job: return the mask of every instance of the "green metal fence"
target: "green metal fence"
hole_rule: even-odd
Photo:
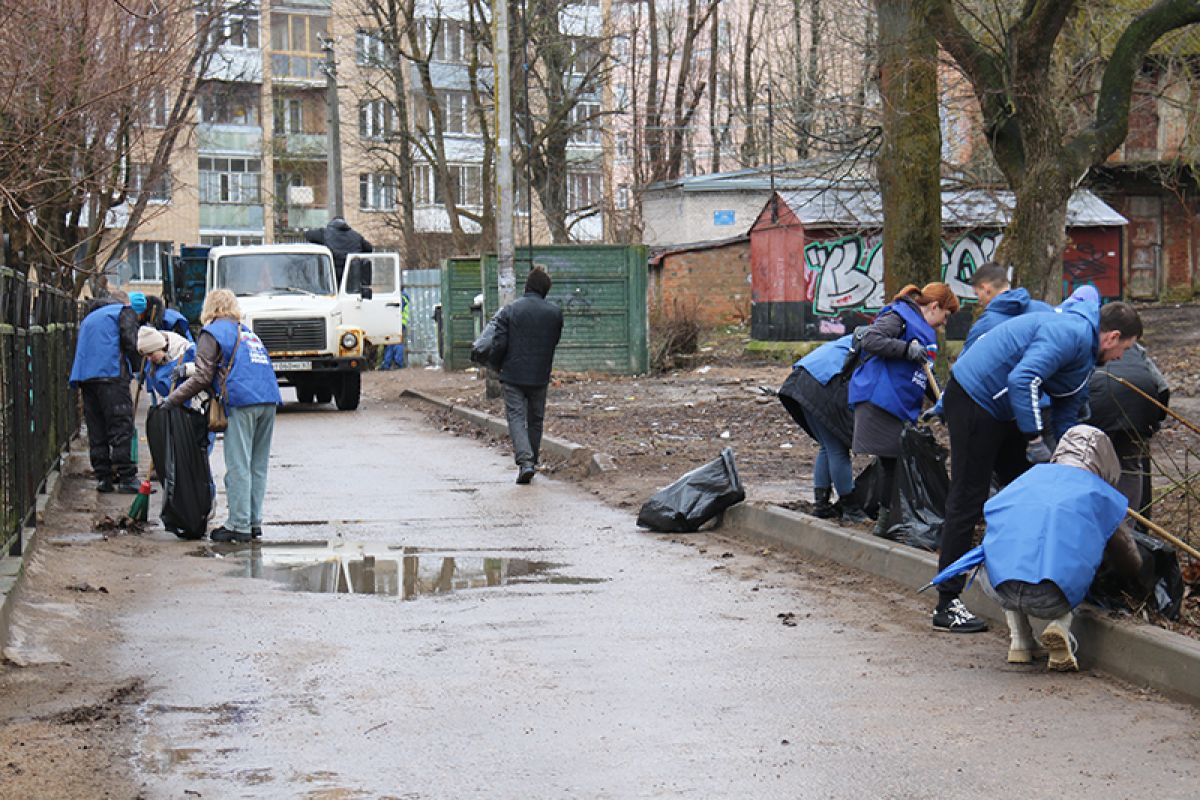
[[[441,318],[442,342],[441,347],[444,368],[451,370],[461,370],[471,367],[470,354],[471,346],[479,331],[477,320],[481,319],[481,312],[473,314],[472,305],[476,297],[482,293],[482,276],[480,259],[476,257],[454,257],[443,262],[441,274],[441,292],[442,314]]]
[[[0,518],[0,552],[19,556],[23,547],[22,532],[34,513],[37,496],[47,477],[60,460],[72,436],[78,431],[80,421],[77,394],[67,384],[73,359],[79,314],[77,301],[63,291],[28,280],[24,275],[0,266],[0,434],[2,514]]]

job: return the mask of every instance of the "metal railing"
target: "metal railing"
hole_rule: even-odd
[[[69,442],[80,428],[78,395],[67,383],[73,360],[79,315],[78,303],[66,292],[27,279],[25,275],[0,266],[0,435],[2,515],[0,519],[0,554],[20,555],[23,545],[22,532],[34,514],[38,494],[50,472],[58,465]]]

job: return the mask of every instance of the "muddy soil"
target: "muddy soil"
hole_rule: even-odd
[[[800,510],[811,509],[811,474],[817,448],[776,400],[761,390],[778,388],[790,372],[789,364],[746,359],[742,354],[749,332],[736,328],[710,333],[699,353],[686,357],[687,368],[634,378],[597,374],[556,374],[549,393],[546,432],[611,455],[618,469],[600,476],[577,477],[598,497],[634,513],[651,493],[687,471],[717,456],[723,447],[732,447],[749,500],[772,502]],[[1200,305],[1145,306],[1140,309],[1147,333],[1143,340],[1172,385],[1172,406],[1189,419],[1200,422],[1200,365],[1195,336],[1200,327]],[[1187,541],[1200,546],[1193,511],[1200,509],[1200,482],[1192,474],[1200,469],[1200,436],[1170,418],[1151,442],[1156,490],[1176,489],[1155,507],[1157,521]],[[411,369],[375,375],[380,390],[411,388],[503,418],[503,400],[486,398],[482,377],[475,371],[452,373],[426,369]],[[1156,623],[1200,637],[1200,565],[1186,565],[1186,574],[1193,586],[1179,623],[1157,619]],[[508,440],[482,432],[455,416],[441,411],[428,411],[435,425],[508,448]],[[562,471],[565,465],[548,463],[547,471]],[[856,470],[870,460],[857,457]]]

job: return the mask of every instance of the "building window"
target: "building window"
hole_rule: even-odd
[[[473,134],[479,132],[475,112],[475,106],[470,92],[458,90],[438,90],[435,96],[440,106],[443,118],[444,132],[448,134]],[[434,130],[433,108],[424,102],[424,95],[419,94],[418,98],[426,108],[426,116],[427,130]]]
[[[570,42],[571,52],[570,73],[577,76],[589,75],[595,69],[600,60],[600,53],[598,41],[591,37],[571,37]]]
[[[602,197],[602,176],[600,172],[589,172],[570,172],[567,177],[567,208],[574,211],[587,209],[599,203]]]
[[[165,242],[142,241],[130,243],[126,252],[126,260],[130,267],[131,273],[129,280],[135,282],[156,282],[161,281],[161,256],[170,252],[171,243]]]
[[[389,57],[387,47],[379,31],[360,30],[356,31],[356,63],[361,66],[382,67],[390,67],[392,63]]]
[[[390,211],[396,209],[397,183],[395,175],[374,173],[372,174],[359,174],[359,188],[360,210],[369,211]]]
[[[201,123],[258,126],[259,116],[260,86],[213,81],[205,83],[198,92],[198,100],[200,119]]]
[[[197,4],[197,29],[202,33],[207,29],[209,44],[214,47],[223,46],[254,49],[259,47],[259,34],[260,12],[255,3],[238,2],[232,10],[216,11],[220,4],[219,0],[212,0]],[[215,19],[213,14],[220,14]]]
[[[627,158],[629,154],[629,134],[625,132],[616,133],[615,142],[615,147],[617,158]]]
[[[143,103],[144,116],[143,123],[149,127],[162,128],[166,126],[169,112],[168,103],[168,95],[165,89],[160,87],[150,89]]]
[[[259,236],[235,235],[200,235],[201,245],[213,247],[218,246],[246,246],[259,245],[263,244],[263,237]]]
[[[205,203],[256,204],[260,201],[261,163],[260,159],[233,157],[199,157],[199,201]]]
[[[572,126],[570,141],[575,144],[600,144],[600,107],[599,103],[580,102],[573,107],[570,114]]]
[[[394,105],[386,100],[379,99],[360,103],[359,108],[359,135],[365,139],[383,139],[391,136],[397,128],[397,114]]]
[[[325,80],[319,66],[323,58],[320,40],[327,35],[328,18],[323,16],[280,12],[273,12],[271,16],[272,50],[272,70],[275,78],[305,80]]]
[[[424,163],[419,163],[413,165],[413,198],[415,206],[429,206],[434,204],[434,173],[430,164]]]
[[[274,98],[273,103],[273,130],[276,135],[284,135],[292,133],[303,133],[303,103],[300,99],[290,98]]]
[[[629,206],[629,188],[627,184],[620,184],[617,189],[616,198],[616,208],[619,210],[628,210]]]
[[[148,180],[151,165],[144,163],[132,163],[129,170],[128,192],[129,202],[135,202],[143,192],[147,194],[149,202],[169,202],[171,198],[171,176],[168,168],[164,168],[162,174],[152,181]]]
[[[468,208],[481,208],[483,204],[482,165],[449,165],[451,183],[456,187],[456,205]]]
[[[444,18],[427,19],[423,21],[425,44],[432,61],[448,63],[468,63],[471,41],[468,24],[464,21]],[[434,35],[435,29],[437,33],[436,39]]]

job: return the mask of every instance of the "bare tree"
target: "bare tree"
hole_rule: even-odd
[[[970,80],[982,112],[984,128],[992,154],[1016,196],[1016,206],[998,256],[1014,267],[1016,277],[1036,295],[1052,301],[1061,298],[1061,259],[1065,244],[1066,211],[1070,196],[1092,167],[1102,164],[1122,144],[1128,132],[1130,108],[1135,82],[1154,44],[1172,31],[1200,22],[1200,3],[1195,0],[1159,0],[1137,14],[1114,7],[1104,9],[1103,22],[1121,19],[1110,48],[1100,51],[1099,88],[1085,113],[1074,117],[1061,89],[1069,76],[1055,57],[1061,35],[1073,16],[1084,29],[1100,16],[1079,19],[1079,15],[1099,13],[1076,0],[1026,0],[1016,12],[1005,14],[1002,6],[976,3],[967,6],[948,0],[932,0],[927,19],[940,44],[949,52]],[[1102,41],[1109,37],[1093,30],[1092,35]]]

